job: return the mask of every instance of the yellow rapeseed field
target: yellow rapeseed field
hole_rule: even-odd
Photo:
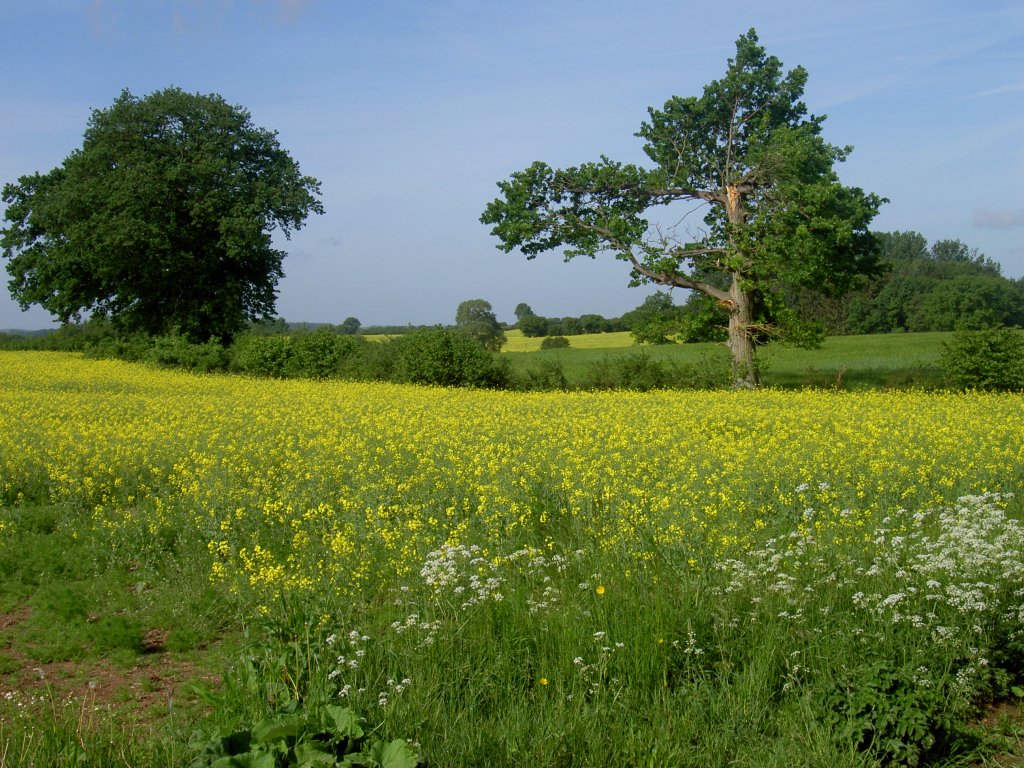
[[[692,551],[692,564],[739,553],[754,544],[762,531],[800,519],[803,508],[814,507],[817,533],[847,543],[865,539],[877,520],[899,507],[920,509],[984,491],[1015,491],[1024,475],[1024,398],[1017,395],[805,392],[517,393],[419,388],[379,384],[255,380],[228,376],[198,376],[67,354],[0,352],[0,527],[16,524],[6,509],[19,503],[69,504],[91,510],[95,523],[114,537],[129,530],[156,535],[165,527],[186,528],[208,542],[211,577],[256,593],[329,588],[339,594],[359,592],[419,568],[424,554],[445,543],[473,543],[508,553],[514,545],[554,549],[583,546],[619,551],[641,563],[660,547]]]

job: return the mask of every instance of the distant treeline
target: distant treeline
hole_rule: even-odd
[[[984,329],[996,326],[1018,326],[1024,324],[1024,279],[1010,279],[1002,275],[1000,265],[958,240],[941,240],[929,247],[926,239],[917,232],[894,232],[881,235],[884,256],[888,266],[886,274],[867,283],[863,288],[835,303],[829,331],[833,333],[869,334],[899,331],[916,332]]]
[[[1000,265],[958,240],[940,240],[930,246],[924,236],[915,232],[878,233],[884,266],[882,274],[862,281],[860,286],[840,297],[830,296],[808,289],[790,291],[789,303],[802,319],[819,327],[822,335],[834,336],[877,333],[970,330],[1024,325],[1024,279],[1013,280],[1002,275]],[[630,330],[638,341],[653,343],[725,340],[724,314],[704,294],[690,293],[684,303],[676,306],[668,293],[658,292],[631,314]],[[707,281],[725,280],[727,276],[711,274],[701,275]]]
[[[793,293],[792,303],[803,318],[817,323],[824,335],[837,335],[965,330],[1024,326],[1024,278],[1013,280],[1002,275],[1000,265],[958,240],[940,240],[930,246],[924,236],[914,231],[878,233],[886,270],[845,295],[836,298],[808,290]],[[648,296],[638,307],[614,319],[591,313],[575,317],[546,317],[536,314],[528,304],[520,303],[515,309],[516,323],[503,326],[507,329],[518,328],[527,337],[552,337],[630,331],[638,343],[720,341],[725,339],[725,315],[704,294],[660,291]],[[68,325],[53,331],[0,333],[0,349],[81,349],[113,334],[112,328],[103,320]],[[356,317],[348,317],[339,324],[289,322],[280,317],[251,324],[246,336],[294,335],[320,330],[339,335],[409,335],[440,327],[416,325],[386,325],[364,326]],[[703,277],[713,281],[717,276],[710,274]],[[683,304],[674,303],[682,295]]]
[[[435,326],[405,332],[374,342],[359,334],[345,334],[327,326],[284,333],[242,333],[227,348],[214,340],[200,345],[177,333],[154,337],[143,334],[118,335],[108,322],[96,320],[32,338],[0,333],[0,349],[82,351],[87,357],[120,359],[200,372],[226,372],[266,378],[368,381],[528,391],[577,389],[596,390],[612,389],[705,388],[722,387],[728,384],[728,369],[723,360],[706,358],[690,363],[655,360],[640,351],[608,356],[590,366],[582,376],[570,382],[558,360],[540,360],[538,365],[519,371],[512,366],[508,357],[488,350],[470,334],[460,329]]]

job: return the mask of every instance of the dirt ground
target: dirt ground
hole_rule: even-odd
[[[27,706],[44,702],[86,702],[97,707],[113,709],[140,720],[154,722],[167,717],[174,707],[197,700],[190,686],[197,683],[216,685],[219,681],[218,676],[201,667],[191,658],[167,652],[163,646],[167,638],[167,631],[155,630],[148,632],[142,642],[146,652],[137,657],[134,664],[128,666],[117,664],[105,659],[95,659],[41,663],[4,643],[2,637],[8,630],[29,618],[31,610],[27,607],[0,615],[0,652],[4,660],[3,671],[0,675],[0,699]]]

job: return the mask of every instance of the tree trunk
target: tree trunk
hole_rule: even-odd
[[[739,274],[734,270],[726,304],[729,313],[728,344],[732,357],[732,384],[734,389],[751,389],[760,386],[760,377],[756,362],[752,333],[754,322],[754,299],[751,292],[742,288]],[[744,200],[750,190],[743,191],[735,185],[726,185],[724,199],[719,198],[725,209],[730,226],[741,229],[746,226],[748,214]]]
[[[728,344],[732,357],[732,384],[734,389],[749,389],[758,387],[761,383],[759,371],[756,363],[754,345],[752,336],[753,314],[753,297],[751,293],[742,289],[738,277],[734,275],[729,292],[729,330]]]

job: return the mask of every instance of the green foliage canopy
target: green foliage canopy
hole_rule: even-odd
[[[961,330],[946,344],[939,364],[953,386],[963,389],[976,389],[992,391],[1024,391],[1024,335],[1018,330],[1006,328],[991,328],[980,330]]]
[[[275,133],[253,126],[248,112],[216,95],[191,94],[173,87],[139,98],[125,90],[108,109],[92,111],[82,146],[49,173],[25,176],[3,188],[7,225],[0,240],[10,277],[10,293],[23,308],[36,303],[64,322],[79,319],[83,313],[111,317],[121,328],[159,334],[175,328],[194,340],[229,339],[249,321],[272,316],[284,252],[271,247],[272,231],[279,230],[287,237],[302,226],[309,213],[322,213],[317,179],[301,175],[298,165],[279,144]]]
[[[507,340],[506,336],[496,316],[490,303],[482,299],[473,299],[462,302],[457,308],[455,320],[457,329],[467,334],[476,340],[486,349],[493,352],[498,352]]]
[[[913,231],[879,233],[885,273],[851,296],[846,321],[848,330],[853,333],[884,333],[894,331],[928,331],[975,330],[1024,323],[1024,285],[1004,277],[998,264],[958,240],[939,240],[929,247],[925,237]]]
[[[639,344],[660,344],[669,343],[678,331],[681,317],[681,308],[676,306],[670,293],[663,291],[657,291],[646,298],[637,308],[623,315],[623,319],[629,326],[634,340]]]
[[[823,117],[809,116],[802,99],[807,73],[801,66],[784,73],[780,60],[766,54],[753,29],[739,38],[725,77],[706,86],[701,97],[671,97],[661,110],[651,109],[639,132],[653,169],[607,159],[557,171],[541,161],[497,184],[502,196],[489,203],[481,216],[506,252],[519,248],[529,259],[545,251],[562,249],[567,259],[609,252],[630,265],[633,283],[650,282],[696,290],[711,297],[728,318],[736,384],[750,386],[759,383],[752,347],[767,335],[788,336],[800,322],[784,300],[786,286],[813,285],[835,292],[846,291],[861,275],[878,269],[877,244],[868,227],[884,199],[840,183],[833,166],[845,159],[851,149],[832,146],[820,137]],[[707,207],[703,229],[680,234],[646,218],[650,211],[680,203]],[[699,277],[710,268],[723,271],[730,277],[727,289]]]

